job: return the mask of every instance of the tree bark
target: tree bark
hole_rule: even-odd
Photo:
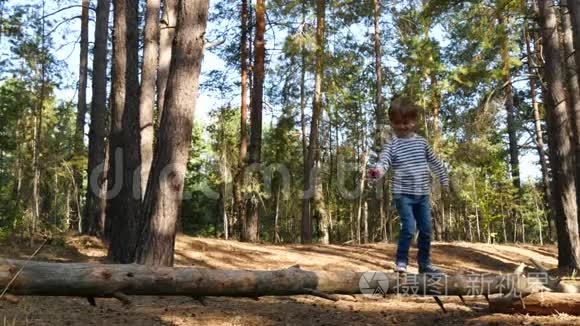
[[[144,212],[145,222],[137,254],[137,262],[143,264],[173,266],[176,225],[181,209],[185,173],[191,145],[194,112],[197,101],[199,86],[199,77],[203,58],[204,38],[207,20],[209,0],[179,1],[177,27],[172,56],[170,73],[167,86],[167,96],[159,130],[159,145],[156,151],[144,203]]]
[[[536,65],[530,44],[531,42],[535,44],[534,39],[536,38],[530,38],[530,35],[528,31],[528,23],[526,19],[524,23],[524,36],[526,45],[527,63],[530,87],[530,95],[532,103],[532,107],[534,116],[535,136],[535,142],[541,168],[543,189],[546,203],[544,207],[549,212],[549,205],[552,201],[550,189],[550,184],[547,161],[543,136],[542,126],[541,123],[542,119],[537,99],[537,80],[536,76],[538,75],[534,68]]]
[[[572,51],[575,55],[573,70],[570,66],[572,58],[568,57],[567,63],[569,64],[568,69],[570,77],[568,78],[576,78],[576,86],[580,81],[580,2],[568,0],[567,10],[569,14],[567,18],[571,27],[566,28],[571,31],[565,32],[565,37],[568,38],[567,43],[572,43]],[[580,105],[577,104],[571,107],[573,109],[571,114],[573,119],[572,123],[574,132],[573,142],[574,144],[576,161],[575,162],[576,182],[577,188],[580,184]],[[580,229],[580,190],[576,194],[576,195],[578,221]],[[578,91],[576,91],[574,95],[579,102]],[[562,2],[562,6],[566,5]]]
[[[98,0],[96,9],[95,38],[93,53],[93,69],[91,115],[89,132],[88,161],[87,173],[88,179],[85,209],[83,216],[87,234],[103,236],[106,202],[105,196],[107,176],[106,171],[106,145],[105,141],[106,131],[107,91],[106,93],[107,77],[107,47],[109,16],[110,0]]]
[[[554,216],[556,216],[556,222],[558,237],[558,257],[559,267],[580,268],[580,242],[578,232],[578,223],[576,201],[576,189],[574,181],[574,169],[573,150],[570,137],[571,131],[570,121],[566,104],[566,92],[561,62],[560,45],[557,26],[557,21],[553,0],[539,0],[540,24],[542,29],[543,51],[545,62],[544,76],[547,83],[548,95],[545,99],[547,106],[550,134],[550,145],[553,180],[553,188],[552,192],[555,199]]]
[[[361,219],[363,212],[363,203],[365,202],[364,193],[365,184],[367,171],[366,169],[368,156],[366,151],[363,151],[360,161],[360,170],[359,168],[360,173],[358,185],[358,201],[357,205],[356,226],[357,229],[356,234],[357,243],[361,245]]]
[[[512,314],[519,313],[535,315],[569,314],[574,315],[580,315],[580,295],[576,294],[544,292],[532,294],[522,299],[518,298],[500,298],[490,301],[490,313],[503,313]]]
[[[140,183],[140,142],[138,96],[139,89],[137,64],[138,60],[138,0],[114,0],[114,13],[112,99],[110,141],[108,193],[107,211],[107,222],[109,226],[108,238],[110,242],[108,253],[108,258],[112,261],[120,263],[134,262],[137,244],[142,227]]]
[[[8,292],[15,295],[102,297],[112,297],[118,294],[131,295],[217,296],[254,297],[269,295],[288,295],[309,294],[308,289],[330,294],[359,294],[376,295],[392,293],[423,295],[470,295],[506,293],[511,290],[524,295],[537,292],[541,287],[541,277],[523,277],[517,274],[447,275],[437,281],[425,274],[409,274],[402,278],[398,273],[333,271],[307,271],[295,266],[280,270],[228,270],[180,267],[154,267],[132,264],[53,263],[49,262],[27,262],[22,260],[0,259],[0,288],[8,288]],[[579,294],[570,295],[576,301]],[[16,276],[15,282],[9,283]]]
[[[76,145],[82,148],[86,110],[87,112],[86,103],[87,75],[88,59],[88,53],[89,9],[89,0],[82,0],[81,21],[80,47],[79,72],[79,87],[77,111],[76,124]]]
[[[240,46],[241,76],[241,93],[240,116],[240,134],[239,157],[239,164],[235,182],[234,199],[239,223],[242,231],[240,235],[246,227],[245,204],[243,200],[244,174],[248,143],[248,133],[247,129],[248,109],[247,101],[248,95],[248,9],[248,4],[247,0],[242,0],[241,9],[241,35]]]
[[[502,9],[496,9],[498,10],[496,14],[499,27],[499,34],[502,63],[502,70],[504,86],[503,88],[505,96],[505,106],[507,118],[507,127],[509,142],[510,164],[513,186],[519,191],[521,191],[520,175],[519,168],[519,154],[517,128],[515,118],[515,111],[513,99],[513,89],[510,68],[509,42],[507,28],[502,13],[499,11]]]
[[[144,197],[153,157],[154,131],[154,117],[155,87],[159,57],[159,37],[160,29],[159,24],[160,0],[146,0],[146,7],[147,5],[145,21],[143,57],[139,98],[139,111],[141,166],[140,183],[141,181],[141,197]]]
[[[380,152],[381,147],[385,140],[383,133],[383,128],[385,128],[386,120],[386,115],[384,111],[383,105],[382,86],[383,88],[382,75],[382,58],[381,35],[379,23],[380,23],[381,11],[381,0],[373,0],[374,8],[373,12],[374,24],[374,40],[375,70],[376,78],[375,111],[376,129],[374,149],[376,153]],[[378,209],[379,222],[381,226],[381,237],[383,241],[388,239],[386,230],[383,226],[386,220],[385,215],[385,203],[388,203],[388,195],[384,182],[381,182],[376,184],[375,193],[376,206]]]
[[[88,52],[89,10],[89,0],[82,0],[81,21],[80,46],[79,73],[79,87],[76,123],[76,142],[77,150],[82,149],[86,110],[87,112],[86,103],[87,73],[88,61]]]
[[[74,151],[75,155],[82,156],[84,151],[84,136],[85,118],[87,110],[86,100],[87,96],[88,54],[89,8],[89,0],[82,0],[81,19],[80,46],[78,97],[76,122]],[[84,220],[78,206],[73,206],[73,210],[76,216],[81,216],[79,219],[79,232],[87,234],[87,228],[84,224]],[[75,183],[79,186],[79,190],[82,188],[82,171],[75,165],[74,172]],[[80,202],[81,191],[75,192],[75,202]]]
[[[163,12],[161,21],[159,41],[159,63],[157,81],[157,126],[159,126],[161,119],[165,102],[166,95],[166,91],[172,55],[172,46],[174,38],[177,19],[177,12],[178,0],[163,0]]]
[[[250,122],[251,130],[249,150],[249,164],[252,168],[256,167],[254,176],[256,184],[260,184],[259,171],[259,166],[261,162],[262,122],[263,98],[263,94],[265,71],[265,48],[264,37],[266,25],[266,13],[265,0],[257,0],[256,7],[256,25],[254,47],[253,85],[252,89]],[[246,225],[242,233],[242,241],[257,242],[259,239],[259,223],[260,203],[259,194],[252,194],[250,198],[246,202]]]
[[[43,108],[46,95],[45,93],[46,79],[46,59],[40,59],[40,66],[38,67],[37,76],[40,80],[40,87],[38,100],[35,105],[34,120],[34,133],[33,156],[33,167],[32,204],[32,219],[30,227],[30,241],[32,246],[37,224],[39,222],[41,214],[40,209],[40,204],[41,200],[39,191],[41,179],[40,166],[40,155],[42,135],[42,122]],[[45,21],[44,17],[45,9],[45,1],[43,0],[42,3],[42,16],[43,14],[41,32],[41,53],[44,54],[46,50],[45,47]]]
[[[302,208],[302,216],[301,243],[308,243],[312,242],[312,218],[310,206],[312,196],[316,190],[317,174],[319,171],[315,170],[315,161],[316,153],[320,150],[318,136],[320,118],[322,111],[322,79],[324,64],[324,55],[325,9],[326,5],[325,0],[317,0],[316,9],[317,20],[316,37],[316,51],[315,86],[313,100],[313,104],[307,160],[305,162],[304,191],[304,196]]]

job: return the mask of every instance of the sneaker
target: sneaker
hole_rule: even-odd
[[[420,266],[419,267],[419,273],[430,274],[442,274],[442,272],[429,263],[428,265]]]
[[[407,265],[405,263],[401,262],[397,262],[395,268],[395,272],[402,273],[406,273],[407,271]]]

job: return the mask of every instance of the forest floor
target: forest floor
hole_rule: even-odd
[[[188,297],[162,297],[154,296],[132,297],[133,305],[124,306],[114,299],[97,299],[97,307],[90,306],[86,299],[63,297],[21,297],[17,305],[0,300],[0,326],[15,325],[251,325],[502,325],[580,325],[580,318],[563,314],[541,317],[513,314],[491,314],[486,310],[487,304],[483,297],[466,297],[466,305],[457,297],[441,297],[449,313],[443,313],[432,297],[413,297],[393,295],[378,299],[357,295],[357,302],[343,301],[335,302],[311,296],[296,296],[262,297],[257,300],[248,298],[211,297],[206,299],[206,306]],[[277,245],[253,244],[178,235],[176,246],[176,265],[226,269],[282,269],[298,263],[305,270],[373,271],[384,270],[392,271],[396,244],[384,243],[355,246],[331,245]],[[511,272],[521,263],[534,258],[547,267],[554,267],[557,263],[557,247],[551,246],[473,244],[461,242],[437,243],[433,243],[433,262],[449,275],[462,270],[466,272]],[[45,246],[35,259],[68,262],[102,262],[106,252],[102,244],[94,238],[70,236],[60,243]],[[26,258],[36,249],[17,241],[2,241],[0,245],[0,257]],[[412,262],[409,272],[417,272],[416,265]],[[416,252],[413,248],[410,257],[415,257]]]

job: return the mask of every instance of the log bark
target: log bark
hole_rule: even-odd
[[[434,277],[424,274],[408,274],[373,272],[327,271],[307,271],[295,266],[280,270],[228,270],[182,267],[158,267],[134,264],[105,264],[37,262],[7,259],[0,259],[0,289],[8,288],[7,293],[15,295],[64,296],[95,297],[115,297],[119,294],[129,295],[206,296],[254,297],[268,295],[287,295],[310,294],[314,291],[330,294],[356,294],[377,295],[397,293],[411,295],[486,295],[516,291],[525,295],[537,292],[541,287],[541,279],[530,277],[523,277],[519,274],[493,275],[488,274],[476,275],[449,275]],[[579,296],[570,294],[570,298],[578,300]]]
[[[580,315],[580,295],[576,294],[562,293],[554,293],[546,292],[532,294],[521,299],[519,298],[500,298],[490,301],[490,312],[495,313],[521,313],[537,315],[548,315],[560,313],[565,313],[575,315]]]

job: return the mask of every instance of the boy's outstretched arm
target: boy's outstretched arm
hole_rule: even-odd
[[[438,160],[433,151],[430,145],[427,142],[426,146],[427,160],[429,165],[431,169],[438,177],[442,186],[446,189],[449,189],[449,181],[446,169],[440,160]]]
[[[374,168],[369,170],[369,175],[373,178],[380,178],[388,170],[391,165],[392,161],[392,142],[387,142],[389,143],[384,144],[381,151],[379,155],[378,161]]]

